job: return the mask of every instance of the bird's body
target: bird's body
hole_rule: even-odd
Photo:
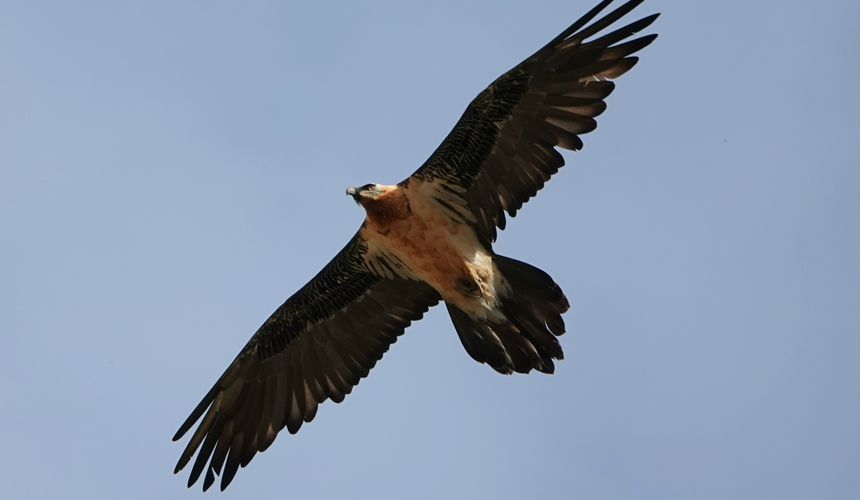
[[[451,207],[463,206],[464,200],[454,192],[440,187],[440,183],[417,180],[401,185],[376,186],[385,190],[379,197],[362,203],[367,212],[367,217],[359,233],[369,246],[365,257],[369,266],[383,273],[397,274],[401,277],[425,282],[438,292],[446,304],[454,305],[476,320],[502,320],[499,310],[499,294],[505,294],[506,284],[492,260],[492,254],[479,240],[475,231],[465,223],[468,216],[465,210],[453,211]]]
[[[632,68],[638,59],[630,55],[650,44],[656,35],[626,40],[655,21],[654,14],[605,34],[603,30],[635,8],[643,0],[632,0],[588,25],[612,0],[605,0],[536,53],[494,81],[472,101],[452,131],[422,167],[398,185],[367,185],[346,190],[368,213],[359,231],[331,262],[266,320],[178,430],[173,440],[179,439],[200,420],[175,469],[183,469],[199,449],[187,484],[191,486],[205,470],[204,491],[220,474],[222,490],[231,482],[238,468],[247,465],[257,452],[266,450],[285,426],[291,434],[313,419],[324,400],[342,401],[413,321],[420,319],[428,309],[443,300],[462,344],[471,357],[502,373],[539,371],[551,374],[563,353],[557,338],[566,331],[562,315],[570,305],[557,283],[539,268],[496,254],[491,245],[511,217],[565,164],[556,148],[576,150],[583,146],[579,136],[593,130],[614,85],[611,81]]]

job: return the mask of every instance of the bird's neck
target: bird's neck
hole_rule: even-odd
[[[362,204],[366,211],[367,215],[367,221],[372,228],[379,232],[384,232],[388,230],[392,223],[407,218],[410,211],[408,200],[404,191],[399,186],[391,186],[392,189],[388,190],[374,199],[364,201]]]

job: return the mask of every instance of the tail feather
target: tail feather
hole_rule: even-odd
[[[560,315],[569,309],[569,304],[561,289],[548,274],[533,266],[503,256],[495,255],[493,260],[497,268],[509,285],[512,292],[510,296],[502,299],[502,311],[508,320],[502,323],[478,322],[452,304],[446,304],[455,327],[466,350],[477,361],[488,364],[497,371],[506,374],[514,372],[527,373],[533,369],[547,373],[554,373],[554,359],[563,360],[563,351],[556,337],[564,333],[564,321]]]
[[[502,341],[487,324],[474,322],[466,313],[454,306],[446,303],[452,321],[464,347],[471,357],[481,363],[487,363],[494,367],[512,366],[513,362],[512,358]]]

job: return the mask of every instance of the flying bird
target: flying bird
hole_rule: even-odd
[[[291,297],[264,322],[172,438],[178,441],[203,417],[179,459],[175,472],[181,471],[198,452],[187,483],[193,486],[205,469],[204,492],[219,474],[222,490],[230,484],[240,466],[245,467],[257,453],[266,450],[285,426],[291,434],[313,419],[320,404],[329,399],[338,403],[355,387],[410,324],[443,300],[460,339],[469,356],[503,374],[554,371],[554,360],[564,359],[557,337],[566,332],[562,315],[570,306],[559,285],[543,270],[493,252],[498,230],[506,228],[506,213],[512,217],[565,163],[557,148],[579,150],[584,146],[579,136],[596,129],[595,118],[607,108],[604,100],[616,86],[610,81],[631,69],[639,59],[630,55],[652,43],[656,34],[629,39],[657,19],[657,13],[610,32],[603,32],[644,0],[632,0],[588,25],[612,0],[605,0],[535,53],[480,92],[433,155],[409,177],[396,185],[368,184],[345,191],[366,211],[366,219],[347,245],[314,278]]]

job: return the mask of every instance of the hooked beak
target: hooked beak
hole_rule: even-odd
[[[354,188],[355,187],[351,187],[347,188],[346,193],[348,196],[352,196],[356,203],[359,203],[360,197],[359,191]]]

